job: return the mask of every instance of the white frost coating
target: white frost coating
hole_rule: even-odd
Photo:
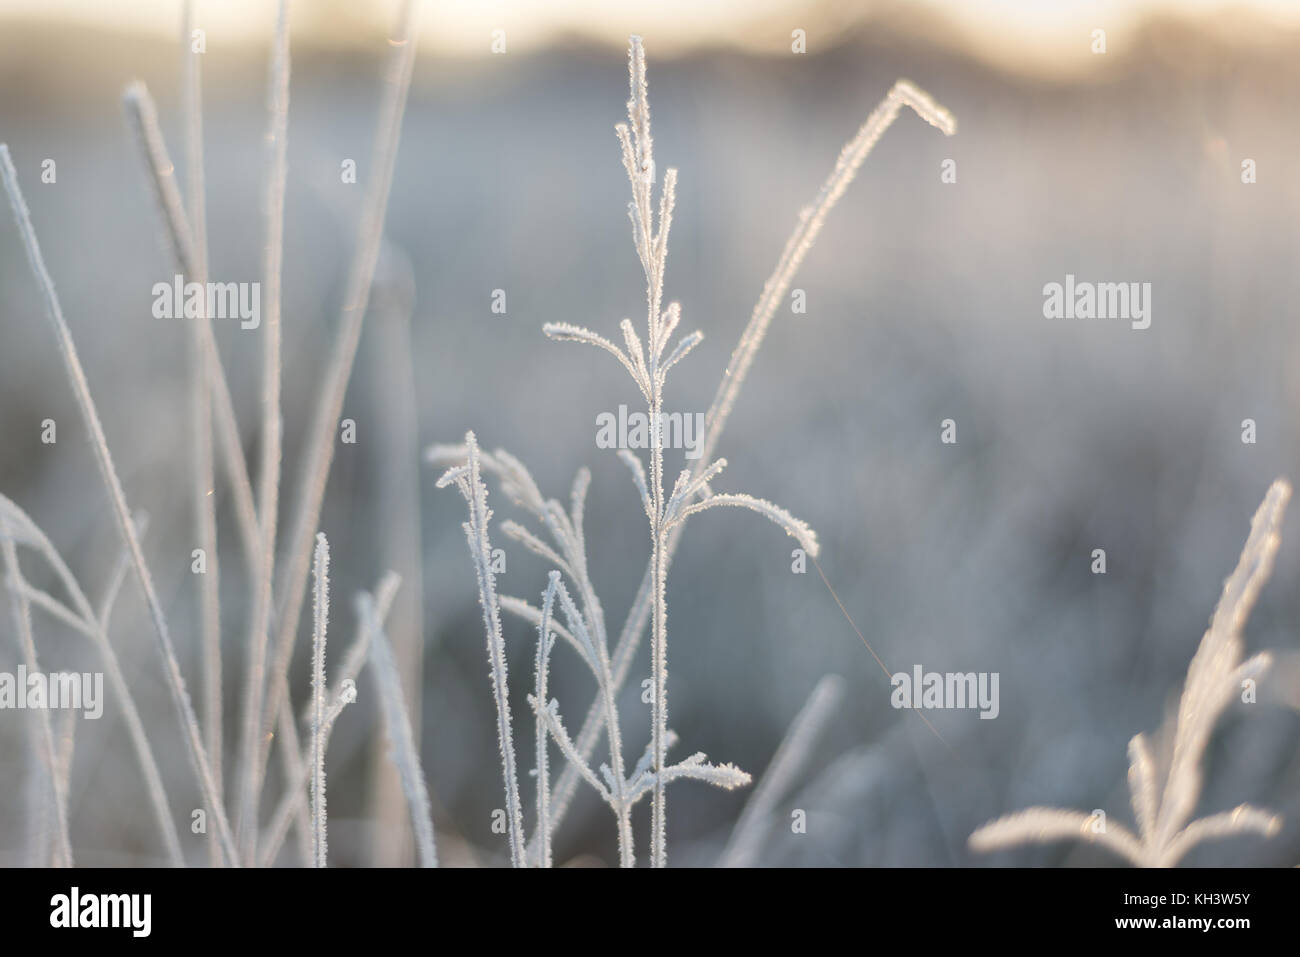
[[[329,550],[326,535],[318,532],[313,560],[313,581],[312,708],[311,737],[312,763],[311,808],[313,865],[318,868],[325,868],[327,859],[327,814],[324,763],[325,743],[326,695],[325,660],[328,616],[329,612]]]

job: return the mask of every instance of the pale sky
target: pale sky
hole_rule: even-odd
[[[461,55],[488,54],[493,30],[504,29],[509,52],[530,52],[567,33],[621,45],[630,32],[640,33],[662,53],[729,42],[771,52],[789,50],[791,29],[806,29],[809,53],[831,38],[840,26],[870,21],[877,14],[894,20],[912,13],[945,17],[975,53],[1011,68],[1069,70],[1088,62],[1091,31],[1099,26],[1107,31],[1108,52],[1124,54],[1136,22],[1146,13],[1159,12],[1193,19],[1215,17],[1217,30],[1231,31],[1242,28],[1241,10],[1258,15],[1265,28],[1261,35],[1300,29],[1300,0],[839,0],[830,4],[809,0],[427,0],[423,8],[421,49]],[[122,32],[175,36],[179,21],[180,0],[0,0],[0,21],[74,22]],[[399,0],[299,0],[290,4],[294,36],[340,43],[373,35],[394,21]],[[270,35],[274,0],[197,0],[197,22],[207,30],[209,43],[265,42]]]

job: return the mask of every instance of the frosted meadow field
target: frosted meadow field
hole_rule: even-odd
[[[271,3],[239,17],[199,2],[134,9],[118,25],[1,6],[0,172],[9,213],[0,232],[0,564],[0,863],[9,866],[649,866],[1292,866],[1300,862],[1300,538],[1287,511],[1300,462],[1294,309],[1300,136],[1286,117],[1300,83],[1300,23],[1274,22],[1267,3],[1238,16],[1092,13],[1031,37],[993,3],[977,31],[954,6],[797,4],[732,18],[630,5],[603,18],[546,21],[528,4],[482,14],[421,2],[384,3],[372,18],[344,5]]]

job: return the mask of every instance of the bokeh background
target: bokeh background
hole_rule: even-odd
[[[481,626],[456,493],[436,490],[421,450],[474,429],[486,448],[506,447],[528,463],[545,493],[565,500],[576,468],[592,468],[588,545],[611,631],[621,624],[647,562],[645,519],[622,464],[594,444],[595,415],[637,399],[623,371],[605,355],[545,340],[542,323],[570,320],[613,336],[621,316],[643,321],[643,286],[626,219],[627,186],[612,128],[625,117],[627,33],[645,36],[658,164],[681,170],[666,293],[707,337],[670,382],[675,408],[703,411],[801,206],[812,199],[843,144],[900,75],[913,79],[959,118],[951,139],[906,112],[876,147],[796,278],[808,313],[779,312],[720,446],[730,465],[719,486],[777,500],[820,532],[826,577],[889,669],[1000,672],[1000,717],[982,722],[974,711],[927,714],[944,741],[889,701],[890,686],[817,573],[791,574],[791,540],[752,514],[711,512],[689,527],[669,577],[671,722],[684,744],[760,775],[813,686],[831,672],[847,689],[769,825],[759,863],[789,865],[1108,864],[1104,851],[1064,843],[975,856],[965,838],[985,820],[1033,804],[1098,809],[1128,823],[1126,742],[1161,725],[1270,480],[1300,477],[1300,335],[1294,322],[1300,213],[1300,7],[1281,3],[1001,3],[429,3],[387,218],[387,247],[343,415],[357,420],[358,443],[338,446],[321,524],[333,547],[335,662],[355,628],[350,596],[394,567],[405,579],[391,624],[410,690],[444,863],[489,865],[509,860],[490,815],[503,801]],[[8,142],[131,503],[151,515],[145,544],[192,690],[198,687],[197,585],[192,575],[185,326],[151,318],[151,286],[174,272],[119,98],[130,79],[150,84],[174,157],[181,154],[179,3],[0,2],[0,140]],[[364,185],[394,4],[295,3],[284,297],[286,451],[282,527],[295,503],[299,456],[332,339]],[[0,232],[0,489],[40,522],[93,595],[110,576],[119,545],[82,425],[9,215]],[[1205,845],[1187,862],[1291,866],[1300,860],[1300,591],[1300,528],[1293,517],[1247,635],[1248,648],[1282,654],[1256,705],[1230,709],[1208,751],[1202,813],[1249,801],[1285,815],[1282,834]],[[200,2],[211,262],[217,280],[259,280],[266,73],[274,4]],[[329,756],[330,860],[340,866],[414,861],[367,673],[339,722]],[[80,864],[153,864],[164,859],[120,713],[109,699],[103,720],[78,723],[70,809],[73,850]],[[199,803],[139,597],[127,586],[113,631],[182,824]],[[684,783],[669,794],[670,860],[713,864],[749,796]],[[1152,325],[1042,318],[1042,286],[1065,277],[1153,284]],[[225,485],[219,478],[228,770],[233,767],[249,596]],[[0,712],[0,864],[27,861],[28,716]],[[256,466],[260,335],[217,324],[249,462]],[[615,863],[612,819],[586,791],[555,838],[559,862]],[[531,767],[532,629],[506,621],[520,766]],[[38,612],[37,636],[45,669],[97,670],[86,642]],[[552,685],[572,728],[595,689],[562,647]],[[650,728],[637,677],[649,669],[647,647],[620,702],[629,755],[639,754]],[[496,533],[509,555],[502,590],[536,600],[547,568]],[[0,622],[0,670],[14,671],[19,657],[8,612]],[[295,703],[308,695],[305,629],[292,673]],[[340,183],[341,162],[358,161],[360,185]],[[40,443],[43,418],[58,421],[58,444]],[[1092,549],[1107,550],[1107,574],[1090,573]],[[808,812],[807,834],[790,833],[793,808]],[[957,444],[939,443],[944,418],[957,421]],[[57,183],[40,183],[42,159],[56,159]],[[635,819],[644,861],[649,802]],[[496,517],[521,517],[494,488]],[[1107,53],[1091,53],[1093,28],[1107,30]],[[791,30],[807,31],[807,53],[791,53]],[[1257,421],[1256,444],[1240,441],[1244,418]],[[956,160],[957,183],[940,182],[943,160]],[[491,313],[494,289],[506,290],[507,314]],[[499,27],[508,52],[488,52]]]

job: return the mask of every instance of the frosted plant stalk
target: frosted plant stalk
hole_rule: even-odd
[[[293,756],[287,776],[288,783],[259,843],[259,866],[268,867],[273,865],[287,835],[292,821],[301,812],[309,812],[309,776],[312,763],[311,740],[301,752]],[[354,640],[337,671],[335,684],[326,697],[331,703],[326,713],[323,746],[327,751],[334,719],[355,696],[355,681],[368,658],[373,629],[364,622],[358,622]],[[375,589],[373,601],[375,615],[381,627],[387,616],[400,582],[400,577],[390,571],[383,576]],[[304,710],[302,721],[310,728],[315,703],[309,700]],[[310,845],[305,859],[311,861]]]
[[[831,209],[843,195],[873,147],[900,113],[903,106],[908,106],[947,135],[954,135],[957,123],[949,111],[906,80],[899,80],[842,150],[835,165],[812,204],[801,210],[794,230],[764,287],[725,371],[708,414],[700,462],[708,463],[716,452],[724,428],[753,360],[800,265],[816,240]],[[615,692],[622,688],[629,674],[650,615],[656,562],[652,556],[612,654]],[[568,765],[560,775],[552,794],[551,813],[554,826],[559,826],[579,783],[576,769]],[[591,704],[575,743],[578,753],[587,758],[597,745],[601,732],[600,699]],[[670,565],[680,538],[680,527],[669,533],[664,565]]]
[[[682,336],[671,350],[668,346],[682,316],[679,303],[663,308],[667,245],[675,203],[677,170],[667,169],[659,196],[657,224],[654,211],[655,163],[651,136],[645,53],[640,37],[632,36],[629,46],[629,80],[628,123],[615,126],[633,197],[629,207],[634,243],[646,280],[647,316],[644,345],[630,319],[619,323],[627,352],[590,330],[565,323],[549,323],[542,328],[550,338],[596,346],[614,355],[629,373],[647,403],[651,430],[649,478],[633,455],[623,457],[631,465],[650,526],[651,548],[650,587],[652,612],[651,775],[646,779],[652,789],[651,866],[666,867],[666,785],[671,778],[667,764],[667,626],[666,579],[671,530],[695,512],[721,505],[737,505],[754,509],[780,524],[816,555],[816,540],[809,529],[778,507],[746,495],[713,496],[693,505],[690,498],[707,489],[704,481],[693,480],[689,470],[681,472],[670,499],[665,496],[662,424],[667,373],[703,339],[699,330]],[[704,474],[715,476],[726,463],[720,461],[707,465]]]
[[[480,468],[497,476],[506,495],[540,521],[554,547],[513,520],[501,523],[501,531],[555,567],[572,581],[582,605],[579,609],[560,580],[555,591],[570,627],[564,628],[552,615],[548,628],[571,645],[596,679],[604,726],[610,746],[609,777],[611,781],[608,801],[618,825],[620,867],[632,867],[635,861],[629,803],[625,798],[625,764],[602,606],[591,581],[585,547],[585,503],[592,476],[587,468],[579,469],[572,484],[568,514],[556,499],[545,500],[524,463],[501,448],[492,453],[479,452]],[[541,610],[514,596],[500,596],[500,608],[521,617],[537,629],[541,626]],[[466,462],[467,446],[432,446],[427,456],[434,464],[453,465]],[[529,858],[529,865],[541,864],[535,849]]]
[[[497,714],[499,748],[501,754],[511,860],[514,867],[524,867],[524,835],[509,704],[507,666],[496,585],[492,564],[488,526],[492,513],[487,504],[487,489],[481,478],[477,444],[473,431],[466,434],[467,464],[448,471],[436,482],[439,489],[455,484],[467,502],[469,518],[463,525],[476,574],[486,637],[493,695]]]
[[[550,626],[555,598],[561,582],[560,571],[551,571],[539,615],[534,700],[536,753],[535,762],[537,818],[535,839],[537,843],[541,866],[546,869],[552,866],[551,829],[549,813],[549,732],[541,710],[549,705],[548,681],[549,661],[555,635]]]
[[[325,868],[327,859],[327,816],[324,762],[325,747],[326,695],[325,661],[329,604],[329,549],[326,535],[318,532],[313,561],[313,580],[312,709],[311,738],[312,750],[312,768],[311,801],[313,863],[316,868]]]
[[[613,813],[617,822],[620,867],[635,866],[630,814],[636,802],[654,789],[656,781],[696,780],[729,789],[749,784],[749,775],[731,765],[712,765],[699,752],[658,772],[652,768],[653,747],[649,745],[631,773],[625,777],[621,737],[600,604],[589,577],[584,530],[585,501],[590,482],[589,470],[580,468],[573,483],[568,514],[556,499],[545,500],[523,463],[503,450],[485,454],[474,450],[481,471],[494,473],[508,497],[541,521],[554,547],[514,521],[502,522],[501,531],[541,557],[556,564],[540,609],[516,597],[499,596],[499,607],[518,616],[552,638],[538,650],[549,657],[538,664],[548,666],[554,636],[565,640],[597,680],[610,747],[611,762],[593,770],[586,757],[579,755],[564,725],[557,700],[546,701],[540,693],[528,694],[528,700],[538,721],[582,780],[588,783]],[[451,466],[441,484],[464,481],[468,473],[469,445],[431,447],[429,461]],[[545,866],[547,855],[540,852],[544,834],[553,828],[539,824],[526,860],[529,865]],[[688,490],[679,480],[667,512],[671,522],[682,521],[677,507]],[[549,782],[549,763],[543,740],[538,741],[540,777]],[[539,791],[539,822],[550,820],[547,787]],[[565,575],[574,582],[582,601],[580,609],[564,584]],[[561,625],[546,604],[558,604],[568,625]],[[677,738],[670,728],[664,738],[665,750],[672,748]],[[715,476],[722,466],[720,462],[703,475]],[[643,472],[638,460],[628,452],[628,461]]]
[[[666,673],[666,610],[652,598],[662,596],[662,581],[685,519],[701,510],[726,505],[750,508],[780,525],[816,556],[817,540],[808,527],[778,507],[751,496],[737,494],[713,495],[708,484],[726,464],[721,459],[708,464],[697,474],[685,469],[665,501],[662,477],[662,447],[652,442],[650,477],[638,458],[625,450],[619,455],[630,467],[652,531],[652,559],[609,664],[609,679],[590,709],[572,753],[549,802],[551,825],[556,826],[570,802],[577,779],[591,777],[585,763],[600,736],[605,697],[616,695],[626,680],[642,629],[653,611],[658,613],[655,646],[651,653],[657,678]],[[592,345],[613,355],[633,379],[653,414],[662,408],[662,390],[666,373],[701,340],[698,332],[684,336],[664,355],[682,314],[676,302],[661,310],[668,231],[675,197],[676,170],[667,170],[659,202],[658,231],[653,220],[652,188],[655,166],[651,144],[643,49],[638,38],[632,38],[629,54],[629,124],[616,127],[634,197],[629,209],[636,248],[647,278],[647,324],[645,345],[628,319],[619,324],[626,350],[593,331],[564,322],[544,326],[549,337]],[[891,93],[847,151],[830,179],[840,187],[825,189],[818,203],[823,213],[830,208],[869,149],[905,103],[912,103],[950,132],[953,127],[950,115],[904,82]],[[558,552],[508,522],[502,530],[581,583],[565,547],[564,528],[556,529],[553,514],[518,461],[498,451],[498,470],[507,493],[540,517],[559,547]],[[667,709],[653,719],[651,753],[661,773],[642,777],[662,800],[662,785],[669,777],[663,762]],[[806,251],[820,226],[821,217],[804,216],[792,244]],[[541,613],[526,602],[506,596],[500,605],[536,625]],[[464,448],[438,446],[430,449],[429,460],[446,463],[463,460]],[[652,825],[652,863],[663,863],[661,816]],[[761,329],[748,335],[748,348],[755,350],[763,335]],[[590,630],[604,638],[603,620],[592,620]],[[529,849],[529,862],[537,862],[536,841]],[[573,642],[573,633],[557,627],[557,633]],[[777,273],[789,263],[784,255]]]

